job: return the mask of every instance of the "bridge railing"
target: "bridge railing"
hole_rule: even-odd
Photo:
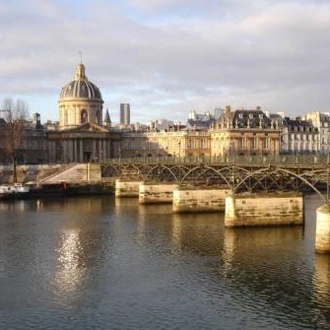
[[[106,159],[103,164],[165,164],[199,165],[202,164],[241,164],[255,166],[280,165],[303,165],[316,166],[329,164],[329,155],[287,155],[265,156],[245,156],[232,155],[223,157],[212,156],[190,157],[144,157]]]

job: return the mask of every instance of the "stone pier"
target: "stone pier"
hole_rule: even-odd
[[[254,193],[228,194],[226,198],[225,215],[225,227],[256,226],[285,225],[302,225],[304,220],[304,216],[303,197],[301,193],[293,192],[281,192],[277,193]]]
[[[178,213],[183,213],[190,212],[194,213],[203,212],[220,212],[225,210],[225,199],[226,195],[229,190],[221,189],[184,189],[180,188],[173,191],[173,204],[172,208],[173,212]]]
[[[316,212],[316,225],[315,248],[315,252],[320,253],[330,253],[330,208],[328,204],[325,204],[317,209]]]
[[[159,184],[141,183],[139,186],[139,203],[142,204],[168,203],[172,203],[173,199],[173,190],[178,188],[179,184]]]
[[[115,182],[115,197],[138,197],[139,195],[139,185],[143,182],[137,181],[123,181],[119,179],[118,178]]]

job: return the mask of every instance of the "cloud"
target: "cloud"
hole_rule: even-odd
[[[79,58],[79,51],[82,51],[87,77],[100,88],[106,104],[116,112],[110,116],[116,117],[120,102],[131,102],[132,121],[145,121],[162,117],[166,113],[184,121],[191,110],[212,111],[214,107],[228,103],[250,106],[261,104],[273,111],[285,109],[294,116],[310,110],[329,110],[330,96],[326,96],[330,80],[328,55],[330,48],[330,6],[327,1],[246,1],[240,0],[224,1],[202,0],[163,1],[159,0],[101,1],[68,1],[34,0],[27,5],[22,1],[16,0],[0,5],[0,15],[5,18],[0,22],[0,42],[2,53],[0,60],[1,81],[1,97],[23,95],[27,101],[32,100],[31,111],[35,107],[39,94],[43,104],[38,104],[38,110],[44,118],[58,119],[57,104],[53,104],[63,86],[73,78]],[[325,93],[321,98],[318,91]]]

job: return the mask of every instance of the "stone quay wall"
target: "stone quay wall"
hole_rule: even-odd
[[[54,174],[65,169],[68,165],[58,164],[46,164],[44,165],[17,165],[17,178],[18,182],[22,182],[25,183],[30,181],[34,181],[36,182]],[[13,182],[13,165],[0,165],[0,182],[1,184]]]

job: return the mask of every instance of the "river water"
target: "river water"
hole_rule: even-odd
[[[150,206],[138,205],[137,199],[116,199],[112,196],[7,202],[0,203],[0,329],[7,329],[233,329],[330,329],[330,256],[314,254],[315,210],[322,203],[318,196],[310,195],[305,198],[306,226],[287,227],[224,229],[223,214],[172,214],[170,205]]]

